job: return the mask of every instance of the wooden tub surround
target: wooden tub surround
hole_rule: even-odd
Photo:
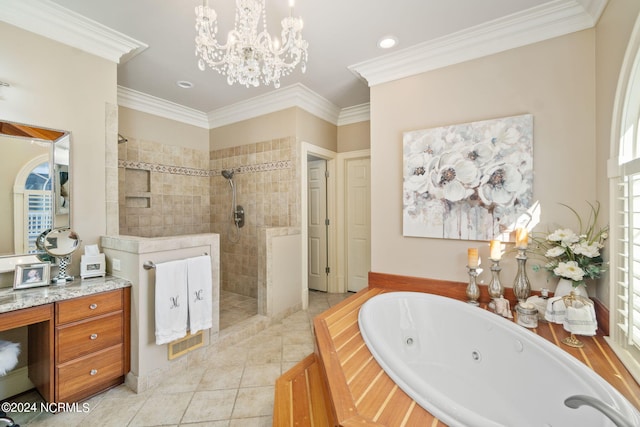
[[[466,301],[466,284],[373,273],[369,274],[369,288],[361,291],[321,314],[314,319],[316,351],[279,378],[276,383],[273,427],[296,426],[408,426],[446,426],[422,408],[399,388],[376,362],[364,342],[358,326],[358,315],[360,307],[370,298],[383,293],[397,291],[415,291],[433,293]],[[587,365],[620,391],[631,403],[640,409],[640,387],[619,360],[605,341],[602,323],[596,337],[579,337],[585,344],[583,348],[577,349],[561,344],[561,340],[569,335],[561,325],[540,322],[538,328],[529,330],[557,345]],[[489,299],[486,286],[481,287],[481,307],[485,308]],[[515,302],[511,289],[507,289],[506,298],[510,299],[513,307]],[[608,329],[608,321],[604,326]]]

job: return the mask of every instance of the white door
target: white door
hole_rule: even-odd
[[[346,219],[347,269],[346,274],[348,291],[356,292],[368,286],[368,273],[371,267],[370,222],[370,158],[347,160],[346,165]]]
[[[310,289],[323,291],[328,291],[327,252],[327,204],[326,171],[326,160],[310,160],[308,163],[308,254],[309,258],[308,263],[308,286]]]

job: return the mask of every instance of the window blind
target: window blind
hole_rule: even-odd
[[[49,191],[35,190],[27,190],[25,194],[27,206],[27,220],[26,225],[27,229],[25,234],[26,240],[25,245],[29,254],[37,251],[36,240],[41,233],[46,230],[52,228],[53,221],[52,214],[53,210],[52,205],[52,199]]]

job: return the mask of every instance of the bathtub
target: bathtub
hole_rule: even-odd
[[[589,406],[582,406],[577,409],[568,408],[564,403],[567,398],[577,395],[587,395],[607,404],[630,426],[640,426],[640,413],[612,386],[581,362],[553,344],[511,321],[490,312],[456,300],[431,294],[411,292],[393,292],[375,296],[363,304],[359,313],[359,326],[365,342],[375,359],[400,388],[425,409],[450,426],[487,427],[502,426],[517,427],[616,426],[607,416]]]

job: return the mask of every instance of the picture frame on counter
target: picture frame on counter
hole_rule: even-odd
[[[16,264],[15,268],[13,289],[23,289],[42,286],[48,286],[50,283],[50,263],[45,262],[41,263]]]

